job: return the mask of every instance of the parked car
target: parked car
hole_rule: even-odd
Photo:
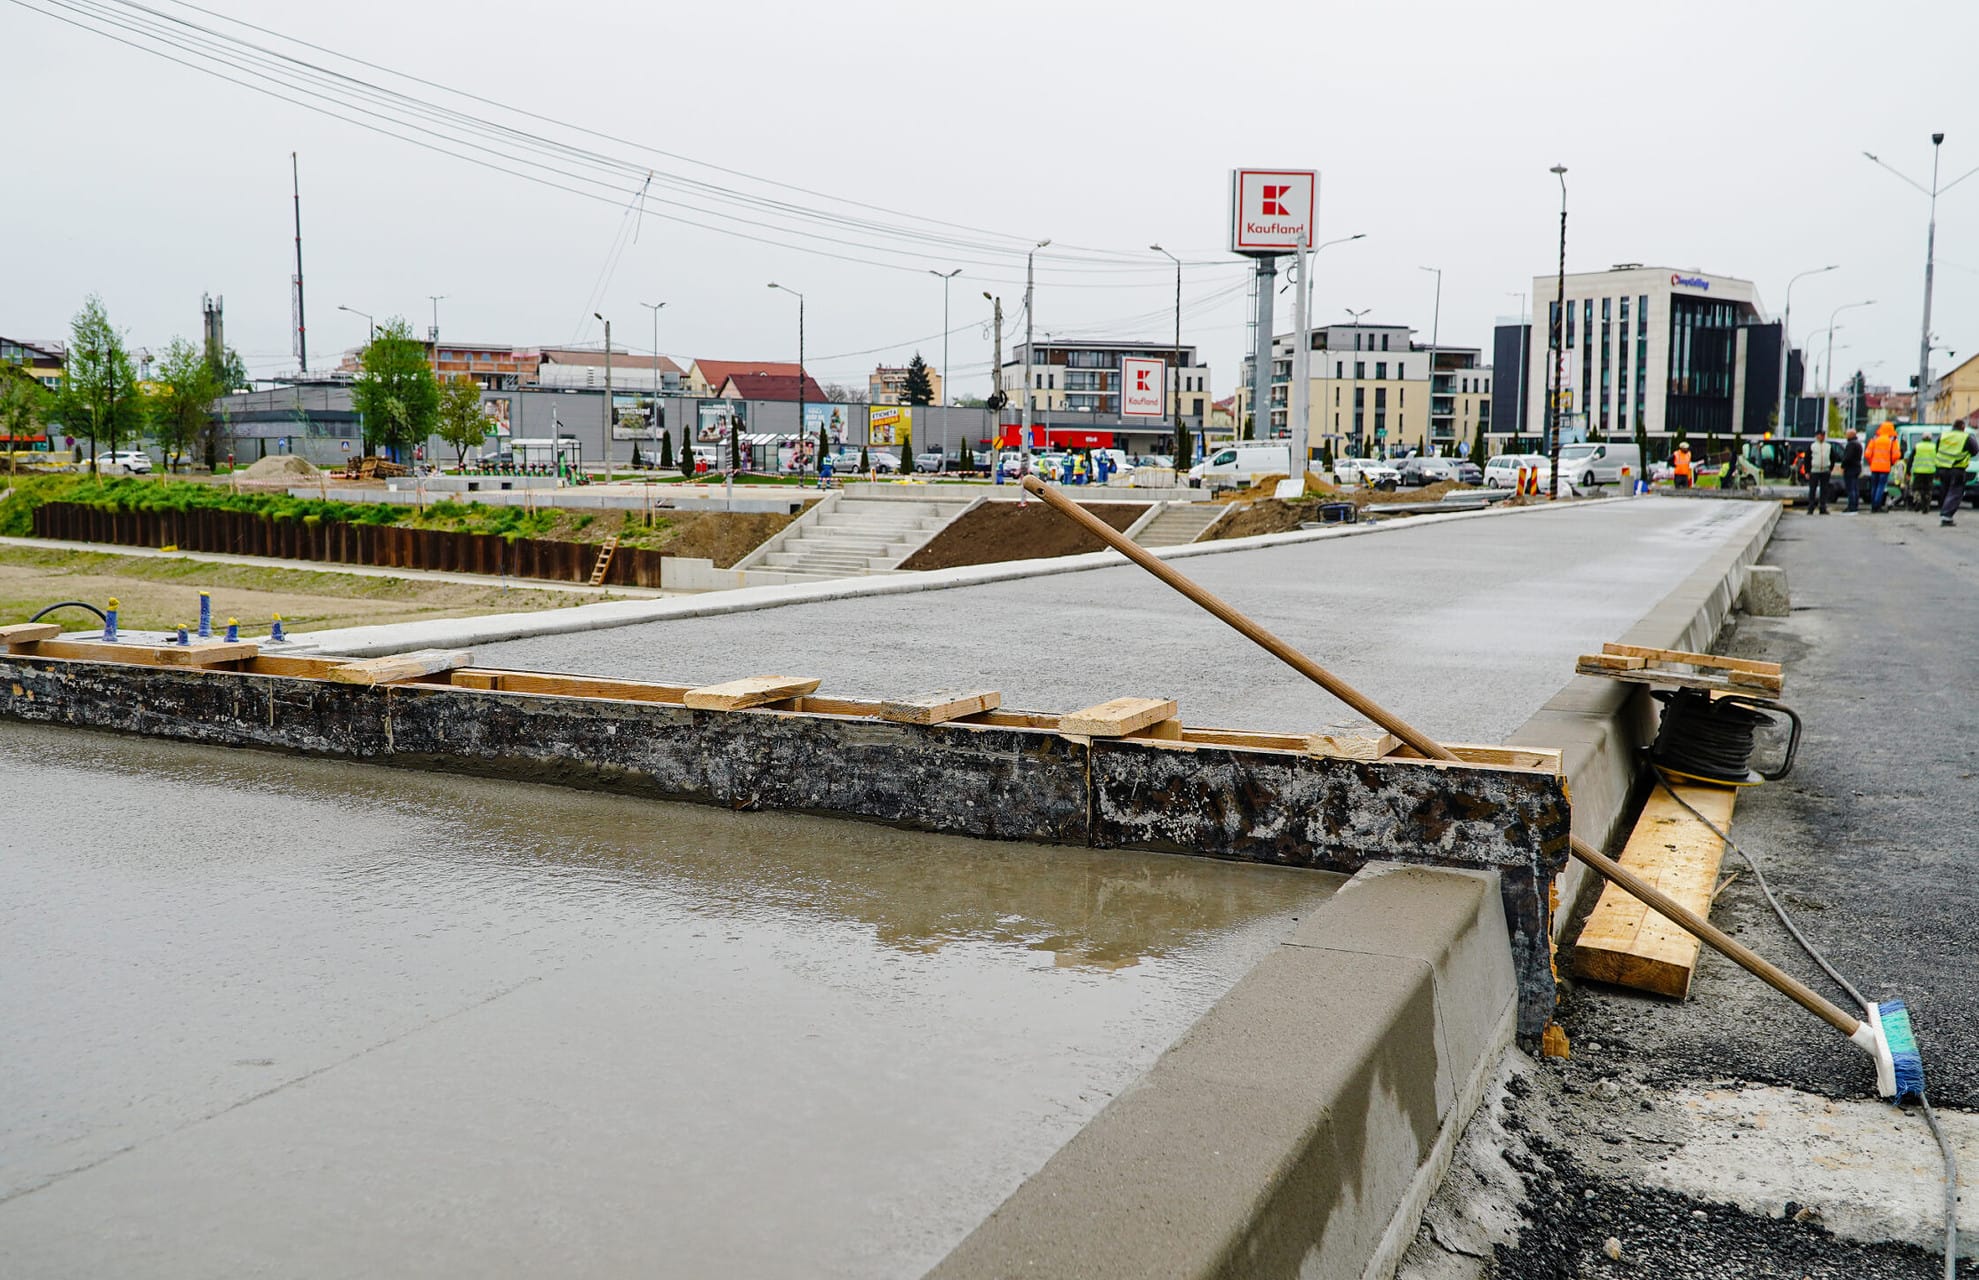
[[[1586,441],[1572,444],[1563,444],[1560,449],[1560,464],[1563,476],[1570,479],[1581,488],[1620,482],[1622,470],[1627,469],[1632,480],[1643,475],[1640,450],[1636,445]]]
[[[1466,459],[1458,461],[1456,465],[1458,483],[1474,486],[1483,484],[1483,469],[1474,462]]]
[[[1401,475],[1398,468],[1380,460],[1345,457],[1336,460],[1333,471],[1336,483],[1350,487],[1365,485],[1384,491],[1392,491],[1401,485]]]
[[[1543,471],[1548,467],[1548,457],[1540,454],[1510,454],[1491,456],[1483,470],[1482,482],[1486,488],[1511,489],[1516,487],[1518,471],[1522,469],[1539,468]]]
[[[99,453],[96,457],[99,468],[114,466],[120,466],[134,474],[150,474],[154,468],[149,454],[139,450],[123,450]]]
[[[1445,481],[1457,481],[1458,474],[1455,460],[1441,457],[1413,456],[1403,460],[1397,468],[1400,484],[1408,486],[1422,486]]]
[[[915,453],[914,470],[918,473],[939,473],[949,468],[944,454],[940,449],[929,448]]]
[[[1247,486],[1259,477],[1274,474],[1288,477],[1291,473],[1290,450],[1285,444],[1261,444],[1244,442],[1219,448],[1203,461],[1190,468],[1187,474],[1190,486],[1211,488]]]

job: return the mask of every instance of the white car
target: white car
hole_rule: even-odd
[[[1345,487],[1356,487],[1363,484],[1384,491],[1391,491],[1399,486],[1402,477],[1399,469],[1378,460],[1344,457],[1336,460],[1333,469],[1336,483]]]
[[[153,469],[152,460],[147,453],[137,450],[101,452],[96,457],[99,468],[114,466],[120,466],[132,474],[150,474]]]

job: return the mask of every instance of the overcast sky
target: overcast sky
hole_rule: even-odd
[[[136,348],[198,335],[201,292],[225,295],[227,334],[257,376],[292,371],[289,286],[293,265],[289,152],[300,153],[310,365],[323,368],[365,332],[338,304],[427,326],[435,293],[443,337],[524,345],[600,340],[592,310],[612,318],[617,346],[651,347],[650,302],[661,301],[659,348],[680,358],[794,358],[797,300],[764,287],[772,279],[806,294],[808,363],[820,381],[859,382],[877,360],[940,359],[943,285],[925,272],[957,265],[950,338],[957,393],[988,390],[988,289],[1004,297],[1007,331],[1020,338],[1024,242],[1053,238],[1038,260],[1038,330],[1164,339],[1172,326],[1173,268],[1145,247],[1158,240],[1186,258],[1184,339],[1206,349],[1217,396],[1231,392],[1246,333],[1245,265],[1225,252],[1228,170],[1248,163],[1320,170],[1320,239],[1367,233],[1320,256],[1315,320],[1342,320],[1344,306],[1430,334],[1435,279],[1418,267],[1442,267],[1441,339],[1487,346],[1492,325],[1555,260],[1559,190],[1548,166],[1569,165],[1569,271],[1630,261],[1750,278],[1776,311],[1792,273],[1833,262],[1842,269],[1797,286],[1792,328],[1804,340],[1842,303],[1874,298],[1838,331],[1835,367],[1903,387],[1917,364],[1927,198],[1862,158],[1866,149],[1928,185],[1932,130],[1944,130],[1943,181],[1979,166],[1979,122],[1966,69],[1932,51],[1974,48],[1979,5],[1903,3],[1474,4],[1464,0],[1342,5],[757,3],[722,5],[341,0],[336,4],[147,1],[154,10],[500,124],[590,149],[594,162],[537,152],[562,191],[317,114],[58,21],[131,21],[142,12],[100,0],[0,0],[0,110],[13,136],[0,216],[0,335],[55,338],[93,290]],[[1963,358],[1979,348],[1979,178],[1940,199],[1934,331]],[[630,244],[628,215],[646,166],[659,170]],[[375,123],[403,131],[410,106],[366,101]],[[441,85],[427,87],[343,60],[358,58]],[[243,17],[320,51],[211,17]],[[494,163],[492,145],[441,144]]]

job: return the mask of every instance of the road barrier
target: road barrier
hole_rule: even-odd
[[[117,512],[77,503],[48,503],[33,511],[33,533],[42,538],[249,555],[394,568],[499,575],[589,584],[598,561],[601,544],[422,529],[352,522],[281,518],[214,509],[173,512]],[[664,552],[619,547],[606,569],[603,586],[660,587]]]

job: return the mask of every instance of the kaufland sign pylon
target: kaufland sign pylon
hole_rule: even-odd
[[[1167,416],[1166,393],[1166,362],[1160,359],[1136,357],[1123,358],[1123,383],[1120,412],[1125,416],[1159,419]]]
[[[1231,192],[1231,251],[1248,256],[1272,256],[1296,252],[1302,232],[1308,246],[1312,245],[1317,191],[1317,173],[1311,170],[1247,169],[1233,170]]]

